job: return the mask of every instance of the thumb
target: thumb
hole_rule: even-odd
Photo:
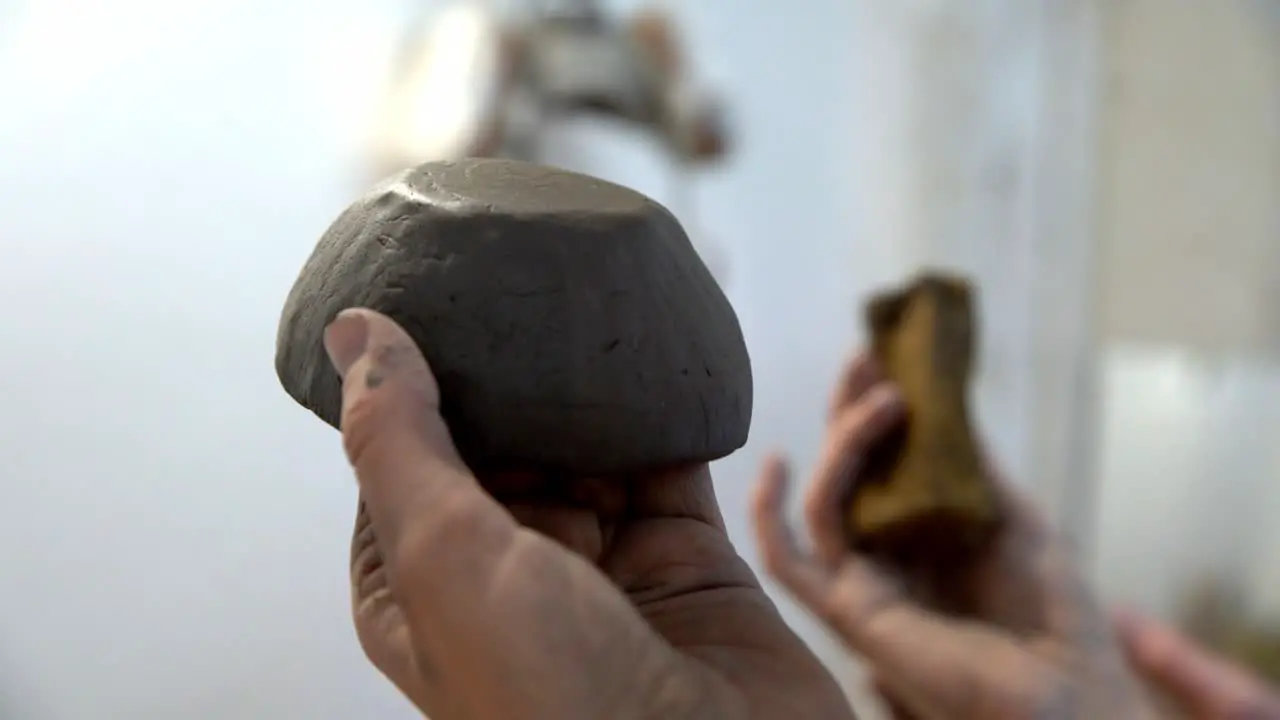
[[[1280,718],[1280,697],[1260,679],[1249,671],[1210,652],[1175,629],[1151,618],[1132,612],[1121,612],[1116,616],[1116,627],[1128,660],[1141,676],[1196,717],[1211,718]]]
[[[389,318],[367,309],[343,311],[325,332],[325,347],[343,380],[342,430],[345,449],[357,476],[395,602],[402,610],[414,653],[427,678],[432,704],[466,708],[474,717],[609,717],[611,702],[628,699],[627,687],[666,687],[662,677],[674,667],[675,655],[659,641],[625,598],[592,565],[548,539],[519,526],[510,513],[484,491],[458,455],[439,411],[439,391],[426,362],[409,335]]]
[[[354,469],[391,590],[416,635],[423,628],[413,628],[413,618],[443,616],[465,611],[466,598],[486,592],[496,569],[516,539],[518,526],[509,513],[485,492],[459,456],[439,410],[439,391],[428,365],[412,339],[392,320],[371,310],[357,309],[342,312],[325,331],[325,347],[335,368],[343,378],[343,407],[341,420],[344,448]]]

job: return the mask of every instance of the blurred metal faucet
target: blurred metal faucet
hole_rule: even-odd
[[[530,0],[530,4],[536,13],[545,18],[567,19],[591,22],[602,22],[604,17],[597,0]]]
[[[606,15],[595,0],[529,0],[504,12],[486,2],[454,2],[412,29],[408,46],[398,65],[382,120],[376,150],[380,170],[403,167],[430,160],[490,155],[540,160],[542,128],[559,116],[588,113],[601,114],[630,123],[660,140],[667,153],[683,167],[710,162],[725,156],[729,139],[717,97],[696,86],[671,18],[658,11],[643,11],[621,20]]]
[[[723,277],[726,258],[718,248],[708,244],[696,224],[689,178],[690,169],[721,159],[728,153],[729,138],[718,97],[698,86],[671,18],[654,8],[619,19],[604,12],[595,0],[520,0],[503,7],[481,0],[460,0],[443,7],[413,26],[395,72],[381,120],[375,148],[376,171],[382,175],[427,161],[480,156],[496,156],[548,163],[544,150],[545,129],[559,118],[592,113],[622,121],[655,138],[672,165],[668,206],[679,217],[715,275]]]

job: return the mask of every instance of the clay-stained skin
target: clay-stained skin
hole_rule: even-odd
[[[340,381],[325,359],[321,339],[324,327],[344,308],[367,307],[385,313],[405,328],[426,356],[440,385],[442,410],[463,456],[475,467],[623,475],[675,464],[706,461],[725,456],[746,443],[752,407],[751,366],[736,315],[672,214],[640,193],[589,176],[505,159],[430,163],[388,178],[345,211],[323,236],[287,298],[277,339],[276,371],[288,393],[335,428],[339,422]]]
[[[903,290],[879,296],[869,303],[866,312],[875,357],[903,394],[909,420],[896,436],[873,452],[852,497],[849,521],[855,545],[892,553],[933,554],[972,545],[986,535],[998,518],[995,495],[987,478],[971,425],[967,397],[975,349],[972,292],[966,280],[932,274],[923,276]]]

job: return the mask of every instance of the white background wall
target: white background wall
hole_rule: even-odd
[[[1186,582],[1206,573],[1239,574],[1256,610],[1280,619],[1280,576],[1273,570],[1280,541],[1273,521],[1280,509],[1276,439],[1280,434],[1280,366],[1277,362],[1277,292],[1280,268],[1280,3],[1275,0],[1200,0],[1173,4],[1156,0],[1111,0],[1104,32],[1097,226],[1101,250],[1101,327],[1110,345],[1103,438],[1101,514],[1098,520],[1098,573],[1112,594],[1167,613]]]

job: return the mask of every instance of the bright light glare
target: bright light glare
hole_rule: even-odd
[[[472,4],[458,4],[436,13],[422,50],[393,92],[387,111],[381,143],[384,152],[408,162],[456,157],[464,154],[475,140],[485,115],[491,111],[497,99],[500,40],[498,28],[483,6]]]

